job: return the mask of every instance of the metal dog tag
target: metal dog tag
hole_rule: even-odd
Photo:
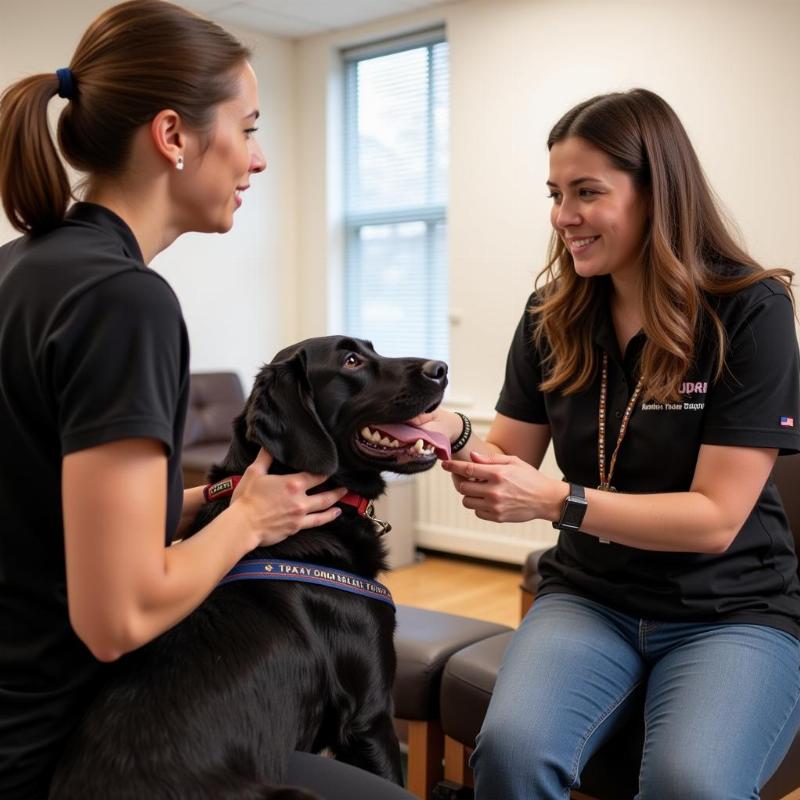
[[[365,514],[373,523],[379,536],[382,536],[390,532],[392,528],[391,524],[387,521],[381,520],[375,517],[374,503],[370,502],[366,509]]]

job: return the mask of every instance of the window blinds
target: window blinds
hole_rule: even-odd
[[[449,91],[448,48],[442,28],[344,53],[345,73],[345,323],[348,334],[372,340],[378,352],[387,355],[411,355],[447,360],[449,332],[448,315],[446,223],[449,142]]]

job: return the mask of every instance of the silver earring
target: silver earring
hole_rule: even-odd
[[[176,169],[179,171],[183,171],[184,167],[184,161],[183,156],[179,155],[176,162]]]

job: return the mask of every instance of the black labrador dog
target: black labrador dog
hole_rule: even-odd
[[[213,800],[253,798],[299,800],[313,797],[310,792],[277,786],[285,781],[289,752],[330,750],[335,757],[401,784],[399,747],[392,721],[392,687],[396,662],[393,642],[395,619],[392,603],[311,583],[265,580],[244,580],[220,584],[196,611],[156,640],[120,660],[71,739],[54,778],[50,796],[54,800]],[[333,336],[307,340],[284,350],[259,372],[243,413],[234,421],[232,441],[224,462],[211,470],[211,482],[242,473],[263,446],[274,456],[271,473],[306,471],[333,476],[318,491],[340,485],[367,500],[377,498],[386,487],[380,471],[411,473],[427,469],[450,451],[446,438],[404,425],[407,420],[439,405],[448,379],[444,362],[379,356],[368,342]],[[255,550],[247,558],[278,559],[344,571],[369,584],[386,565],[379,525],[352,505],[344,505],[342,515],[326,526],[300,532],[271,547]],[[206,504],[192,527],[199,530],[228,505],[228,498]]]

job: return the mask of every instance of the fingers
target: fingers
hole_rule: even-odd
[[[497,480],[498,476],[497,468],[498,464],[478,464],[471,461],[463,461],[451,460],[442,462],[442,468],[449,472],[471,480]]]
[[[463,480],[456,488],[459,493],[466,497],[482,498],[483,499],[487,498],[494,490],[491,485],[484,482],[472,481]]]
[[[481,464],[508,464],[513,463],[517,460],[515,456],[497,453],[482,454],[472,450],[469,455],[473,462]]]
[[[486,507],[482,501],[466,497],[462,501],[465,508],[473,511],[476,517],[482,520],[494,522],[502,522],[503,518],[499,513]]]
[[[256,467],[260,473],[265,474],[268,472],[273,460],[272,456],[263,446],[259,451],[254,461],[252,462],[251,466]]]
[[[451,441],[458,437],[462,429],[463,424],[460,418],[452,412],[438,408],[434,411],[429,413],[422,413],[408,420],[408,424],[446,435]]]
[[[457,491],[462,494],[470,494],[470,487],[473,487],[478,484],[485,483],[476,479],[460,477],[462,476],[455,474],[451,474],[451,479],[456,490]]]
[[[334,507],[321,512],[307,514],[302,521],[298,530],[302,530],[310,528],[319,527],[331,523],[343,512],[339,507]]]
[[[307,513],[311,513],[321,511],[329,508],[339,501],[347,492],[346,487],[341,487],[332,490],[309,496],[309,500]]]
[[[301,472],[290,476],[293,478],[299,480],[303,491],[312,488],[321,484],[328,480],[329,476],[307,472]]]

